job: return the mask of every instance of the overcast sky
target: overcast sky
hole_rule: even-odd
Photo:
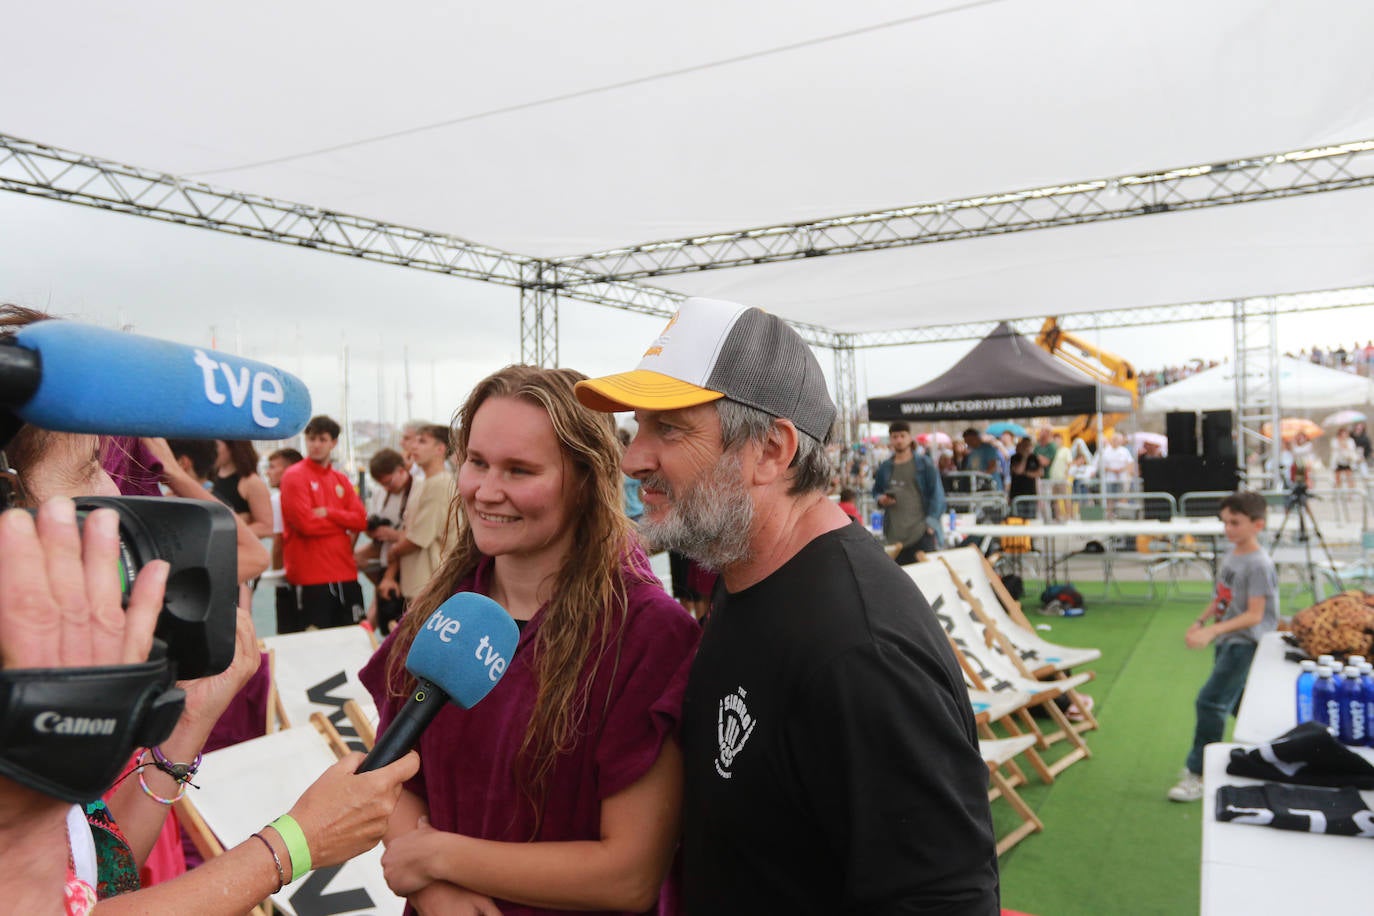
[[[476,380],[519,357],[519,294],[511,289],[10,193],[0,193],[0,299],[45,309],[63,316],[109,327],[123,323],[142,333],[200,345],[214,343],[218,348],[278,365],[301,376],[311,389],[315,410],[343,416],[342,351],[349,346],[351,418],[394,420],[407,415],[446,420]],[[593,375],[629,369],[662,325],[661,319],[575,302],[564,302],[559,310],[561,363]],[[1144,369],[1200,358],[1226,359],[1232,347],[1230,322],[1218,321],[1087,334]],[[912,387],[941,373],[973,345],[963,342],[860,351],[857,381],[862,395],[886,394]],[[1304,314],[1280,319],[1281,346],[1292,350],[1374,337],[1368,308]],[[401,354],[408,350],[412,401],[407,410]],[[830,354],[819,353],[825,372],[831,372]]]

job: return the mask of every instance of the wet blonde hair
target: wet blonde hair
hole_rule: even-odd
[[[542,622],[529,649],[538,692],[518,755],[517,784],[534,809],[537,834],[547,796],[548,780],[558,757],[570,751],[583,736],[590,701],[589,690],[608,648],[616,644],[611,664],[618,663],[618,644],[627,608],[622,571],[634,530],[623,512],[619,445],[611,417],[582,407],[573,393],[574,384],[586,376],[573,370],[511,365],[477,384],[461,409],[451,431],[451,445],[459,468],[466,461],[472,422],[480,408],[491,398],[511,398],[539,406],[550,417],[565,467],[565,489],[574,495],[566,520],[574,528],[571,548],[560,564]],[[457,541],[448,546],[440,566],[401,621],[387,661],[388,684],[393,696],[407,696],[414,684],[403,665],[416,634],[433,611],[453,594],[460,582],[472,575],[483,558],[466,520],[460,495],[456,494],[450,510]]]

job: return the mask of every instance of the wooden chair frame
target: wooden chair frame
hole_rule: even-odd
[[[1025,663],[1020,647],[1013,642],[989,615],[978,598],[974,595],[949,563],[941,556],[940,561],[960,596],[984,628],[986,640],[993,641],[1023,676],[1037,681],[1048,677],[1047,683],[1063,682],[1063,687],[1070,700],[1083,715],[1083,721],[1071,725],[1078,732],[1096,730],[1100,725],[1076,687],[1095,678],[1094,671],[1071,676],[1067,671],[1054,666],[1042,666],[1032,671]],[[1016,604],[994,572],[988,578],[1000,600]],[[1019,624],[1034,632],[1023,612],[1018,608]],[[1002,610],[1012,617],[1010,611],[1004,604]],[[985,565],[985,574],[990,572]]]

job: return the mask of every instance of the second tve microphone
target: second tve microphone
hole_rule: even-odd
[[[519,631],[514,621],[500,605],[485,596],[464,592],[451,597],[435,610],[417,633],[406,658],[406,669],[418,682],[405,705],[391,721],[357,771],[366,772],[386,766],[408,753],[417,744],[420,734],[450,700],[466,710],[485,697],[505,673],[518,643]]]

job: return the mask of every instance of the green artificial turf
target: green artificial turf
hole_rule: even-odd
[[[1048,787],[1027,769],[1029,782],[1018,791],[1044,822],[1044,831],[1028,837],[1001,858],[1002,906],[1036,916],[1133,916],[1137,914],[1185,914],[1198,912],[1201,838],[1201,804],[1177,804],[1164,798],[1182,766],[1192,737],[1194,696],[1210,669],[1211,652],[1186,650],[1182,635],[1206,602],[1195,598],[1128,604],[1089,598],[1084,618],[1041,617],[1033,611],[1040,586],[1027,582],[1026,611],[1033,624],[1051,624],[1041,635],[1062,645],[1099,647],[1103,658],[1092,667],[1098,677],[1083,690],[1095,697],[1100,729],[1084,735],[1093,757],[1070,766]],[[999,836],[1018,821],[1000,799],[992,804]],[[1126,583],[1122,590],[1143,594],[1144,584]],[[1052,759],[1062,752],[1062,741],[1046,757]]]

